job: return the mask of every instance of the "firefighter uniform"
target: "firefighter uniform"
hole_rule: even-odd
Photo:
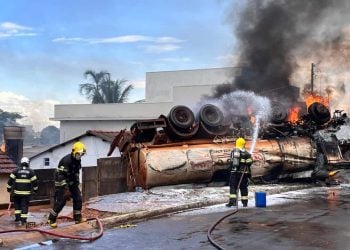
[[[32,191],[36,193],[38,189],[37,177],[32,169],[29,168],[29,160],[26,156],[21,159],[21,164],[19,168],[12,172],[8,180],[7,189],[8,192],[11,192],[11,196],[14,203],[15,211],[15,221],[24,224],[27,222],[28,213],[28,209],[30,198]]]
[[[251,155],[245,148],[245,140],[242,138],[238,138],[236,141],[236,147],[231,153],[231,164],[229,185],[230,185],[229,203],[225,205],[229,207],[233,206],[237,206],[237,197],[238,189],[240,189],[241,195],[241,200],[243,207],[247,207],[248,201],[248,180],[251,175],[251,171],[250,167],[252,163]]]
[[[76,223],[86,221],[86,219],[83,219],[81,214],[82,206],[82,197],[81,192],[79,188],[80,178],[81,160],[81,156],[86,153],[85,145],[80,142],[76,142],[73,146],[72,153],[65,156],[61,159],[55,172],[55,190],[54,205],[49,214],[48,222],[51,227],[57,227],[56,219],[58,215],[61,211],[69,198],[67,198],[67,193],[69,193],[73,200],[73,217]]]

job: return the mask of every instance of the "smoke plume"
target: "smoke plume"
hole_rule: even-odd
[[[349,44],[344,47],[344,31],[349,24],[350,19],[348,13],[350,5],[346,0],[280,0],[276,1],[270,0],[248,0],[242,9],[235,9],[231,16],[231,23],[239,14],[239,19],[234,26],[234,32],[238,40],[238,50],[240,54],[237,66],[244,66],[240,75],[236,76],[233,83],[219,86],[213,96],[218,97],[235,90],[248,90],[260,95],[268,96],[274,100],[288,100],[289,104],[298,100],[299,93],[295,94],[295,89],[291,86],[297,86],[301,87],[305,84],[310,82],[310,66],[312,62],[318,63],[328,58],[324,57],[337,50],[336,54],[348,52]],[[300,65],[304,70],[305,65],[300,62],[307,62],[307,73],[298,78],[294,76],[299,73]],[[312,58],[317,61],[307,61]],[[294,82],[296,78],[299,82]]]

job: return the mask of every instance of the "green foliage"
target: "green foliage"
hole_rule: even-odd
[[[84,74],[85,77],[91,81],[87,83],[81,84],[79,89],[81,94],[85,95],[88,99],[92,101],[93,104],[98,103],[123,103],[127,101],[128,96],[133,88],[133,84],[125,85],[128,81],[124,79],[118,80],[112,80],[109,73],[104,71],[96,72],[91,70],[87,70]]]

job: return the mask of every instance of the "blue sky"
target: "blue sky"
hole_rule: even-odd
[[[99,71],[104,70],[110,72],[113,79],[126,79],[136,87],[129,98],[131,102],[144,98],[145,72],[230,66],[228,62],[234,48],[234,38],[231,25],[228,21],[228,14],[235,0],[113,0],[34,0],[2,0],[0,14],[0,108],[9,111],[20,111],[29,117],[34,115],[28,111],[34,103],[37,107],[37,113],[53,116],[53,103],[88,103],[85,97],[80,95],[78,90],[79,84],[85,82],[83,74],[88,69]],[[43,107],[50,110],[42,112]]]
[[[50,0],[14,0],[12,1],[2,1],[0,12],[0,81],[1,91],[8,91],[38,100],[50,99],[65,103],[75,103],[85,100],[78,92],[78,85],[85,81],[83,74],[87,69],[109,71],[114,79],[124,78],[135,84],[136,88],[130,97],[130,102],[144,98],[144,86],[145,72],[227,66],[224,59],[232,53],[234,41],[230,25],[226,20],[231,1],[207,0],[203,1],[197,0],[184,1],[180,0],[167,1],[159,0],[130,1],[118,0],[90,0],[86,1]]]
[[[145,92],[144,88],[146,72],[231,66],[229,60],[234,48],[234,40],[231,24],[226,20],[235,0],[166,0],[102,0],[34,0],[1,0],[0,14],[0,108],[7,111],[19,112],[27,116],[22,122],[33,123],[36,129],[40,129],[48,123],[48,117],[53,117],[53,105],[69,103],[89,103],[79,92],[79,84],[86,82],[83,74],[88,69],[99,71],[104,70],[110,72],[113,79],[126,79],[135,86],[129,98],[130,103],[144,98]],[[34,124],[41,120],[41,125]]]

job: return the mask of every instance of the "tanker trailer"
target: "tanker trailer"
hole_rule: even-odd
[[[127,183],[130,191],[137,186],[147,189],[156,186],[189,183],[205,183],[210,182],[216,171],[227,170],[227,175],[230,162],[230,154],[234,146],[234,139],[221,143],[205,140],[190,141],[178,143],[159,145],[146,145],[129,152],[129,164],[127,172]],[[280,140],[258,140],[256,143],[256,150],[252,154],[253,159],[252,172],[252,178],[263,178],[269,176],[276,176],[287,173],[294,173],[300,171],[309,170],[313,168],[316,158],[316,149],[309,138],[291,137]],[[248,151],[252,141],[247,140],[247,145]]]
[[[216,173],[220,172],[228,175],[228,170],[230,163],[230,155],[236,138],[231,136],[233,131],[227,128],[218,109],[212,105],[207,105],[201,108],[202,114],[194,116],[191,110],[184,106],[175,106],[167,116],[162,115],[157,119],[143,120],[133,124],[130,132],[124,130],[116,137],[111,146],[109,154],[118,147],[127,165],[127,183],[130,190],[138,186],[145,188],[162,185],[169,185],[185,183],[203,183],[211,181]],[[329,177],[329,170],[339,167],[350,165],[350,157],[344,158],[341,154],[350,155],[350,140],[338,139],[340,135],[335,132],[339,130],[339,124],[344,125],[345,121],[334,118],[330,119],[329,110],[320,103],[314,103],[309,108],[308,113],[295,123],[290,123],[282,115],[277,124],[269,124],[263,139],[258,139],[253,154],[252,179],[273,180],[288,177],[295,178],[295,177],[324,179]],[[246,137],[248,151],[252,142],[250,137]],[[282,129],[285,125],[287,128],[283,134]],[[309,175],[298,175],[305,172]]]

